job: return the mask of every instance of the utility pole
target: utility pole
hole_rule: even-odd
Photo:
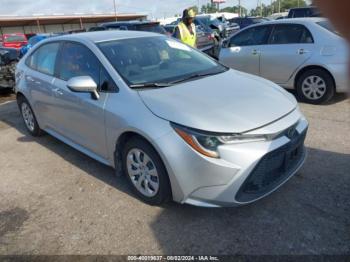
[[[239,17],[241,17],[241,0],[238,0],[239,10]]]
[[[281,4],[280,0],[278,0],[278,11],[280,14],[281,10]]]
[[[262,0],[260,0],[260,17],[263,17],[262,2]]]
[[[115,21],[117,21],[117,13],[116,4],[116,0],[113,0],[114,7]]]
[[[271,12],[271,16],[274,12],[273,0],[271,0],[270,4]]]

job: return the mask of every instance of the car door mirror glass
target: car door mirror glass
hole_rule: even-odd
[[[89,76],[76,76],[78,77],[73,77],[68,80],[67,85],[67,86],[71,91],[76,92],[82,92],[91,93],[95,99],[99,99],[99,95],[97,91],[97,85],[95,81]]]

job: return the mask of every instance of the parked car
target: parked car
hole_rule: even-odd
[[[11,34],[3,34],[1,39],[0,40],[1,43],[3,47],[10,48],[14,48],[19,49],[23,46],[27,44],[27,39],[25,35],[21,33],[15,33]]]
[[[313,17],[320,17],[322,16],[319,10],[315,7],[313,6],[309,6],[311,7],[294,8],[290,9],[288,14],[288,18],[296,18]]]
[[[15,85],[15,68],[18,61],[18,54],[16,49],[12,48],[0,48],[0,90],[13,90],[13,89]]]
[[[89,31],[95,31],[114,30],[127,30],[144,31],[158,33],[162,34],[166,34],[166,30],[161,26],[159,22],[145,21],[127,21],[123,22],[112,22],[104,23],[96,27],[89,28],[88,32]]]
[[[220,57],[220,61],[229,67],[266,78],[286,88],[292,89],[296,89],[297,93],[301,100],[311,103],[317,104],[325,102],[331,99],[335,92],[347,92],[349,89],[349,84],[347,78],[348,53],[346,44],[342,37],[334,30],[329,22],[323,18],[303,18],[299,19],[287,19],[267,22],[247,28],[234,35],[228,42],[227,46],[221,50]]]
[[[28,41],[27,45],[22,46],[20,50],[20,52],[21,56],[25,55],[28,51],[31,48],[36,44],[41,41],[47,38],[49,36],[47,35],[43,35],[39,34],[39,35],[32,36]]]
[[[283,89],[267,80],[230,69],[196,50],[169,37],[147,32],[123,31],[111,31],[68,35],[46,40],[34,46],[18,64],[16,72],[16,90],[18,104],[26,127],[33,136],[40,135],[43,130],[102,163],[123,171],[131,187],[140,198],[149,204],[160,204],[172,199],[177,202],[209,207],[237,205],[251,203],[273,192],[294,175],[303,164],[305,157],[304,141],[308,125],[307,121],[303,116],[294,97]]]
[[[208,15],[197,15],[194,20],[194,22],[198,21],[202,24],[203,24],[207,27],[209,27],[217,32],[220,36],[220,38],[225,38],[229,36],[230,34],[230,32],[228,30],[228,26],[224,23],[223,23],[214,16]]]
[[[231,36],[234,33],[240,30],[240,26],[236,23],[230,21],[223,16],[219,17],[217,17],[218,20],[223,23],[226,24],[226,31],[227,37]]]
[[[212,29],[208,28],[202,24],[198,21],[195,22],[196,25],[197,41],[197,49],[207,54],[216,59],[218,59],[220,47],[220,42],[217,37],[217,36]],[[174,36],[175,29],[177,25],[180,20],[176,21],[171,24],[164,26],[164,29],[171,35],[169,36]]]
[[[260,17],[238,17],[236,18],[230,19],[228,20],[232,23],[235,23],[239,25],[240,27],[240,29],[242,29],[248,26],[261,23],[264,22],[269,21],[269,19]]]

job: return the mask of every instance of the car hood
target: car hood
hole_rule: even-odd
[[[275,121],[293,111],[297,106],[296,101],[292,95],[273,83],[265,79],[230,69],[223,73],[187,82],[164,88],[139,91],[139,95],[147,107],[157,116],[175,123],[201,130],[214,132],[233,133],[241,133],[255,129]]]

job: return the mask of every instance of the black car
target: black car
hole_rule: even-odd
[[[321,13],[320,12],[316,7],[310,6],[311,7],[295,8],[290,9],[288,14],[288,18],[295,18],[312,17],[321,17]]]
[[[230,19],[228,20],[229,22],[238,24],[240,27],[240,29],[242,29],[246,27],[251,25],[256,24],[263,22],[268,21],[268,19],[260,17],[238,17],[236,18]]]
[[[124,21],[122,22],[112,22],[104,23],[100,25],[97,27],[92,27],[87,30],[90,31],[94,31],[113,30],[128,30],[141,31],[145,31],[163,34],[166,34],[166,30],[158,23],[160,22],[142,21]]]
[[[14,88],[15,84],[15,68],[17,63],[19,59],[19,52],[17,49],[11,48],[7,48],[1,47],[0,50],[0,90],[5,90],[3,89],[11,90]]]

